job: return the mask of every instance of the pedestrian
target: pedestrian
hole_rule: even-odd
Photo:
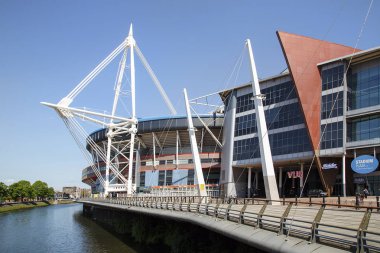
[[[366,186],[363,191],[364,198],[367,198],[368,194],[369,196],[369,192]]]

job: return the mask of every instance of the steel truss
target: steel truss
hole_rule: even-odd
[[[97,177],[100,183],[104,188],[104,194],[106,195],[111,192],[125,192],[129,195],[133,194],[135,186],[132,181],[132,175],[135,147],[135,141],[139,141],[137,135],[137,127],[138,121],[136,115],[135,78],[135,69],[134,54],[135,52],[150,76],[172,114],[175,115],[176,111],[153,71],[133,38],[133,29],[131,24],[129,33],[126,39],[113,51],[92,71],[66,96],[57,104],[43,102],[41,103],[54,109],[63,121]],[[95,77],[122,52],[122,57],[120,62],[116,80],[115,91],[112,110],[111,114],[101,113],[85,109],[70,107],[70,105],[74,100],[91,82]],[[124,76],[127,64],[128,53],[129,51],[129,69],[130,91],[131,99],[130,103],[132,108],[130,117],[117,116],[116,113],[121,95],[123,95],[122,86]],[[91,136],[87,133],[78,120],[79,119],[97,124],[107,129],[107,140],[100,143],[96,143]],[[101,164],[105,164],[105,173],[104,177],[101,172]],[[91,153],[87,152],[86,146],[90,147]],[[124,177],[126,169],[128,172],[128,176]]]

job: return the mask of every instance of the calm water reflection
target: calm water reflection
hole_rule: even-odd
[[[116,237],[99,226],[90,220],[82,216],[82,204],[70,204],[68,205],[57,205],[13,212],[0,214],[0,252],[10,252],[14,253],[23,252],[67,252],[71,253],[82,252],[92,252],[96,253],[105,252],[109,253],[118,252],[134,253],[136,252]]]

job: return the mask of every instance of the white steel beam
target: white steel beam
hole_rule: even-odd
[[[259,82],[257,74],[256,67],[253,55],[251,44],[249,39],[246,40],[246,45],[248,49],[249,56],[251,68],[252,80],[252,85],[253,95],[256,112],[256,116],[257,126],[259,141],[261,161],[266,195],[266,198],[270,200],[278,201],[279,197],[277,185],[274,170],[271,151],[269,141],[268,133],[262,100],[262,96],[260,90]],[[279,204],[279,202],[271,202],[271,204]]]
[[[159,140],[159,138],[157,136],[153,131],[152,133],[155,140],[155,142],[160,148],[161,151],[163,148],[163,146]]]
[[[177,113],[175,109],[162,86],[158,79],[151,68],[146,59],[137,45],[137,43],[135,46],[136,52],[144,66],[159,91],[165,102],[172,114],[172,115],[176,115]]]
[[[191,148],[193,157],[194,168],[196,173],[195,174],[197,178],[198,184],[198,192],[199,196],[206,197],[207,197],[207,194],[201,163],[197,145],[196,140],[195,132],[193,124],[191,112],[186,89],[184,89],[184,94],[186,110],[187,114],[188,124],[188,128],[189,136],[191,144]]]

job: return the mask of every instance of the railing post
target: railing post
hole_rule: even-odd
[[[318,229],[319,223],[322,217],[325,207],[325,205],[322,205],[319,210],[315,218],[314,219],[311,229],[311,233],[310,242],[311,242],[315,243],[317,240]]]
[[[233,203],[233,201],[231,201],[225,211],[225,215],[224,219],[227,220],[229,220],[229,212]]]
[[[244,205],[240,211],[239,218],[239,224],[244,224],[244,214],[247,207],[247,205],[245,202]]]
[[[360,196],[356,195],[355,203],[356,209],[359,209],[359,197]]]
[[[371,215],[371,209],[367,209],[363,216],[362,220],[357,232],[357,248],[356,252],[366,252],[365,247],[367,244],[365,237],[366,237],[366,231],[368,227],[369,222]]]
[[[338,197],[338,208],[341,208],[341,198],[339,194]]]
[[[285,223],[291,209],[292,205],[292,203],[289,203],[287,208],[284,212],[281,218],[280,223],[280,229],[278,233],[278,235],[283,234],[284,234]]]
[[[267,206],[267,202],[265,202],[265,203],[262,207],[258,215],[257,216],[257,226],[260,228],[262,228],[262,220],[261,220],[265,210]]]
[[[217,218],[218,218],[218,211],[220,203],[219,199],[218,198],[216,205],[214,209],[214,217]]]

